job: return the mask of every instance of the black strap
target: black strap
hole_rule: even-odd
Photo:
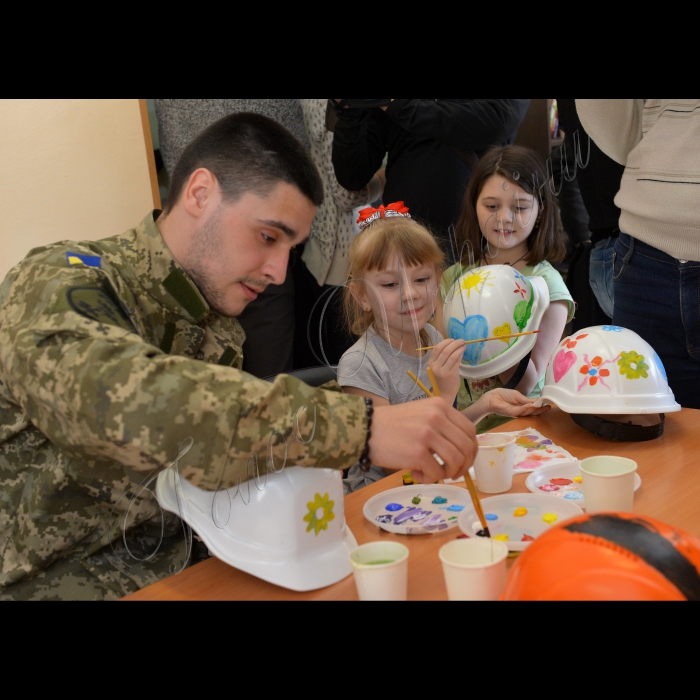
[[[531,355],[531,351],[523,358],[522,358],[515,373],[506,384],[503,388],[508,389],[514,389],[520,381],[524,375],[527,369]]]
[[[618,441],[645,441],[657,438],[663,434],[665,419],[665,414],[660,413],[661,421],[655,426],[643,426],[626,423],[621,423],[607,420],[599,416],[588,414],[571,414],[571,417],[576,424],[594,434],[607,439]]]

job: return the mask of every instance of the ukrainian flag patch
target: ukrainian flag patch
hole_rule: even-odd
[[[66,258],[68,265],[84,265],[92,267],[101,268],[101,256],[93,256],[70,252],[66,252]]]

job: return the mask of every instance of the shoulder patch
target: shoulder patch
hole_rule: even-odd
[[[137,332],[129,317],[103,288],[97,287],[76,286],[67,288],[54,308],[54,312],[63,311],[70,309],[81,315],[97,322],[120,327],[131,332]]]
[[[93,256],[70,252],[66,252],[66,258],[68,265],[84,265],[92,267],[101,268],[101,256]]]

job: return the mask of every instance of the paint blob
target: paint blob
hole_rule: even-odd
[[[550,513],[545,513],[542,517],[543,521],[548,524],[552,524],[558,520],[558,516],[556,514]]]
[[[548,492],[558,491],[559,487],[553,484],[548,483],[540,486],[538,488],[543,491]]]
[[[496,534],[493,539],[495,539],[501,541],[506,542],[509,540],[509,536],[506,534]]]
[[[415,496],[417,497],[412,498],[412,503],[417,505],[418,504],[421,502],[421,498],[419,496]]]
[[[442,504],[447,503],[448,499],[441,496],[436,496],[432,501],[433,504]]]
[[[387,505],[386,504],[385,509],[392,512],[400,510],[404,507],[402,505],[395,503],[391,503]]]
[[[521,541],[525,542],[526,541],[533,541],[534,539],[535,538],[527,534],[524,534],[521,540]]]
[[[527,512],[527,508],[523,507],[519,507],[514,510],[513,515],[515,517],[521,517],[526,515],[528,511]]]
[[[550,478],[550,483],[559,486],[564,486],[568,485],[572,483],[572,480],[567,478],[552,478],[551,480]]]
[[[498,519],[498,517],[496,514],[488,513],[485,515],[486,520],[494,521]]]
[[[578,483],[582,483],[582,476],[575,476],[573,479],[574,482]]]

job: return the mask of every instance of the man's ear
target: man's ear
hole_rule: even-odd
[[[220,198],[220,192],[217,180],[213,173],[209,170],[205,168],[199,168],[191,174],[184,189],[182,197],[182,203],[186,211],[194,218],[199,218],[210,208],[214,205],[217,205]]]

